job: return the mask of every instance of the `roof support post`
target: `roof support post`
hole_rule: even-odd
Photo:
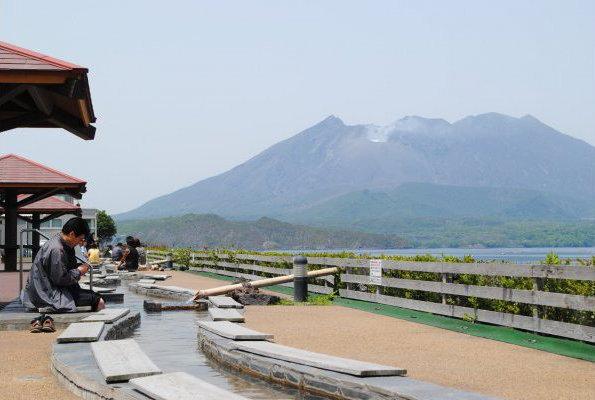
[[[16,191],[12,189],[5,190],[5,236],[4,247],[5,251],[4,262],[6,271],[17,271],[17,220],[18,216],[17,209],[17,195]]]
[[[32,229],[34,229],[32,233],[32,261],[34,261],[37,254],[40,248],[40,237],[39,233],[35,230],[39,230],[41,225],[40,220],[40,214],[38,213],[33,213],[32,216]]]

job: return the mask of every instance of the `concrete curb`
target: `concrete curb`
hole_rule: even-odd
[[[299,389],[315,395],[322,395],[333,399],[368,400],[495,400],[495,398],[440,386],[405,377],[370,377],[362,378],[283,361],[235,350],[232,340],[220,337],[199,327],[198,337],[199,346],[205,355],[222,365],[256,377],[283,385]]]
[[[495,398],[440,386],[404,377],[377,377],[361,378],[282,361],[240,351],[234,349],[232,340],[220,337],[199,327],[198,332],[199,347],[205,355],[221,365],[261,379],[302,390],[312,394],[325,396],[333,399],[366,400],[495,400]],[[131,283],[128,287],[134,292],[145,295],[179,300],[188,298],[194,292],[189,289]]]

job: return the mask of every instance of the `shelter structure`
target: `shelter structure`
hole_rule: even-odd
[[[82,211],[80,206],[70,203],[56,196],[52,196],[24,206],[17,210],[18,218],[30,223],[33,229],[39,230],[42,223],[50,221],[63,215],[69,215],[82,216]],[[31,235],[31,245],[26,247],[32,248],[32,257],[34,258],[40,247],[40,234],[34,231]],[[31,196],[22,194],[17,196],[17,202],[24,200]],[[0,206],[0,215],[4,213],[4,209]]]
[[[78,65],[6,43],[0,41],[0,132],[22,127],[43,128],[62,128],[86,140],[94,139],[95,127],[91,125],[96,119],[93,109],[87,75],[88,69]]]
[[[86,182],[84,181],[38,163],[13,154],[0,156],[0,205],[5,216],[5,239],[3,247],[5,267],[7,271],[15,271],[17,263],[17,219],[19,213],[25,214],[29,212],[41,214],[42,210],[51,211],[50,209],[41,206],[45,204],[40,202],[58,194],[66,194],[79,199],[86,190]],[[45,206],[66,206],[62,204],[57,204],[55,200],[46,200]],[[56,210],[61,207],[56,207],[54,214],[69,210]],[[34,204],[38,203],[37,209]]]

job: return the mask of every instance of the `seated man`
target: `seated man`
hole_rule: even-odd
[[[93,311],[104,309],[105,304],[102,298],[95,292],[81,288],[78,283],[81,277],[89,271],[89,264],[77,264],[74,247],[81,244],[89,233],[89,228],[85,220],[76,216],[65,223],[61,232],[46,242],[39,250],[32,265],[26,286],[21,295],[22,304],[28,308],[52,307],[55,312],[75,312],[77,306],[91,306]]]

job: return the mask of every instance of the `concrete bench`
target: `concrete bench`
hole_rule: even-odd
[[[245,320],[243,315],[239,313],[236,309],[228,309],[216,308],[211,307],[208,310],[211,317],[213,321],[223,321],[240,322],[244,322]]]
[[[183,372],[171,373],[140,378],[130,379],[130,384],[137,390],[151,398],[157,400],[247,400],[247,398],[233,393],[209,383]]]
[[[104,326],[104,322],[80,322],[70,324],[57,338],[57,343],[89,342],[94,342],[98,340],[103,330]]]
[[[245,307],[241,304],[237,302],[232,298],[227,296],[210,296],[208,299],[215,307],[220,308],[243,308]]]
[[[155,279],[151,279],[143,278],[138,281],[138,283],[143,284],[153,284],[155,283]]]
[[[271,340],[275,337],[271,334],[261,333],[232,322],[226,321],[199,321],[198,323],[199,327],[220,336],[234,340]]]
[[[161,370],[156,366],[140,348],[138,344],[132,339],[125,339],[123,340],[114,340],[95,342],[91,344],[92,351],[96,361],[107,383],[128,381],[129,379],[142,377],[151,375],[160,374]]]
[[[238,350],[262,356],[317,368],[361,377],[380,376],[402,376],[407,374],[405,369],[371,363],[311,352],[264,341],[251,341],[247,342],[234,342],[233,346]]]

